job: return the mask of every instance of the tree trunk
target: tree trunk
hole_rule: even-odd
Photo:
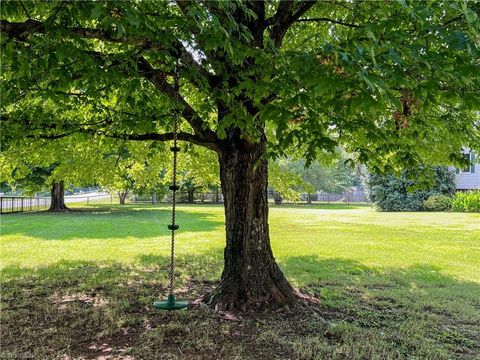
[[[157,202],[157,193],[156,189],[155,189],[152,194],[152,196],[151,200],[152,204],[156,204]]]
[[[221,183],[224,200],[226,227],[226,246],[224,252],[224,268],[219,286],[204,298],[205,303],[214,305],[217,310],[245,309],[252,306],[268,304],[280,307],[290,307],[295,305],[297,301],[294,291],[275,262],[270,245],[268,220],[267,181],[267,162],[264,157],[265,153],[265,146],[263,142],[248,150],[240,149],[232,145],[222,150],[219,156]]]
[[[194,189],[190,189],[192,188],[188,189],[187,190],[188,203],[190,204],[193,204],[194,202]]]
[[[119,197],[119,201],[120,205],[125,205],[125,201],[127,197],[128,193],[128,191],[119,191],[118,193]]]
[[[274,200],[275,205],[282,205],[283,201],[283,197],[277,192],[275,191],[273,192]]]
[[[54,181],[53,183],[52,181],[51,194],[51,203],[50,207],[47,211],[54,212],[63,212],[68,210],[68,208],[65,204],[64,199],[64,181],[60,181],[58,182]]]

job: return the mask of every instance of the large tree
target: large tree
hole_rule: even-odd
[[[48,189],[51,195],[51,204],[49,210],[55,212],[60,212],[68,210],[64,198],[65,186],[97,186],[119,193],[120,202],[124,203],[125,197],[130,191],[143,192],[150,192],[159,184],[164,185],[168,180],[162,176],[168,160],[169,152],[162,143],[147,141],[143,142],[119,141],[107,138],[101,139],[93,139],[85,134],[77,134],[52,140],[24,138],[11,139],[0,155],[0,176],[4,182],[28,195]]]
[[[339,144],[373,169],[420,168],[426,163],[442,163],[460,158],[460,147],[479,143],[479,126],[474,117],[479,107],[478,3],[459,1],[239,1],[195,1],[179,0],[175,2],[159,1],[63,1],[3,2],[1,7],[2,63],[2,135],[7,145],[9,138],[30,134],[37,137],[55,138],[81,131],[95,136],[135,140],[172,140],[171,113],[176,111],[183,119],[178,138],[207,148],[217,153],[225,205],[226,240],[224,269],[219,286],[204,298],[206,302],[222,308],[241,308],[256,304],[294,305],[297,301],[295,293],[275,262],[270,246],[267,198],[267,155],[282,155],[290,147],[303,150],[306,159],[312,159],[320,152],[332,152]],[[176,64],[180,79],[180,88],[174,87],[173,76]]]
[[[47,190],[50,192],[51,200],[49,211],[54,212],[63,212],[68,210],[65,201],[65,185],[85,186],[91,184],[95,181],[95,174],[103,174],[104,170],[101,166],[106,165],[101,155],[105,147],[92,141],[82,134],[53,140],[33,139],[26,137],[19,137],[9,142],[8,146],[2,149],[0,156],[0,176],[4,182],[17,189],[21,189],[24,195],[32,195],[38,192]]]

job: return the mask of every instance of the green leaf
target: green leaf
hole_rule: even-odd
[[[465,12],[465,16],[468,22],[472,23],[476,21],[478,17],[477,13],[471,9],[469,8],[467,8]]]
[[[105,9],[102,5],[101,3],[96,2],[95,4],[94,2],[94,7],[92,8],[91,15],[92,18],[95,19],[101,18],[105,13]]]

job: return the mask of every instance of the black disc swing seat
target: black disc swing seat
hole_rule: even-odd
[[[179,225],[176,222],[176,192],[179,188],[176,177],[177,169],[177,153],[181,150],[177,145],[178,121],[178,113],[175,111],[173,122],[174,127],[173,132],[173,147],[170,148],[173,154],[172,185],[169,187],[172,192],[172,211],[171,224],[168,225],[168,228],[171,232],[171,250],[170,263],[169,284],[167,300],[161,301],[155,301],[153,305],[156,308],[162,310],[178,310],[188,308],[188,301],[178,300],[175,298],[173,289],[174,289],[175,249],[175,231],[179,229]],[[179,88],[177,68],[175,68],[174,87],[178,95]]]

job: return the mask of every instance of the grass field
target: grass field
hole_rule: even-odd
[[[224,314],[201,307],[186,312],[164,313],[152,309],[151,302],[165,295],[169,239],[166,226],[169,220],[168,206],[127,206],[91,207],[83,211],[56,215],[45,213],[6,215],[1,220],[2,301],[0,358],[87,359],[355,359],[472,359],[480,357],[480,215],[453,213],[379,213],[367,207],[345,206],[296,206],[272,207],[270,211],[271,238],[275,257],[293,285],[320,299],[319,307],[290,313]],[[179,207],[178,222],[181,226],[177,243],[178,296],[193,299],[214,286],[221,273],[224,239],[222,206],[196,206]]]

